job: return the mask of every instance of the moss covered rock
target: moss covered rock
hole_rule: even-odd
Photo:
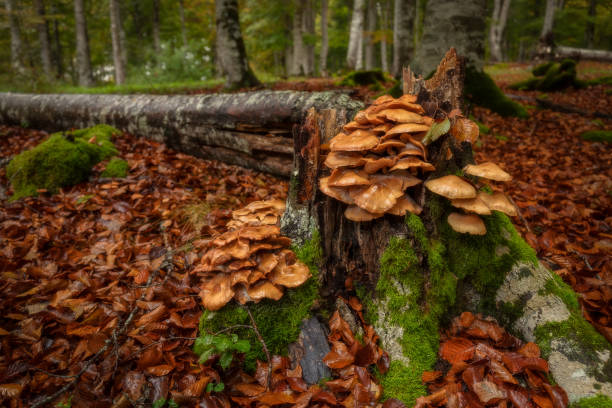
[[[112,141],[113,136],[120,133],[117,129],[106,125],[100,125],[90,128],[52,134],[49,138],[32,149],[23,152],[13,158],[7,167],[7,176],[11,183],[14,191],[11,201],[24,197],[37,195],[37,190],[42,189],[55,193],[60,188],[76,184],[88,178],[94,165],[116,154],[117,151]]]
[[[129,166],[127,161],[117,157],[113,157],[107,164],[104,171],[101,173],[101,177],[112,178],[122,178],[126,177],[128,172]]]
[[[483,71],[469,66],[466,69],[465,90],[466,98],[471,102],[476,105],[484,107],[503,116],[514,116],[524,118],[528,117],[528,114],[524,107],[508,98],[497,86],[491,77]]]
[[[556,91],[565,89],[569,87],[581,88],[585,84],[578,80],[576,74],[576,62],[570,59],[566,59],[560,62],[549,62],[539,65],[532,69],[532,73],[534,77],[514,84],[510,86],[513,89],[528,90],[551,91]]]

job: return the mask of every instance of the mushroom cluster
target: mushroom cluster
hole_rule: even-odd
[[[500,192],[489,193],[482,191],[477,191],[473,184],[455,175],[449,175],[425,181],[425,187],[434,193],[445,197],[451,200],[451,204],[455,207],[464,210],[464,213],[453,212],[448,216],[447,220],[452,229],[458,232],[476,235],[486,235],[486,228],[484,222],[478,215],[490,215],[493,210],[502,212],[510,216],[517,216],[517,210],[505,195]],[[494,163],[488,162],[477,165],[468,165],[463,168],[464,174],[495,181],[510,181],[512,177]]]
[[[288,237],[281,236],[280,229],[276,224],[285,204],[277,200],[255,202],[240,210],[234,211],[231,229],[212,240],[210,249],[203,256],[200,264],[194,271],[203,274],[199,294],[205,308],[212,311],[219,309],[233,299],[242,304],[249,302],[258,302],[265,298],[277,300],[283,296],[283,288],[294,288],[305,282],[311,275],[308,267],[297,259],[295,253],[289,249],[291,241]]]
[[[344,126],[343,131],[329,141],[329,152],[324,163],[331,171],[331,175],[320,179],[319,187],[323,193],[349,205],[345,211],[345,216],[352,221],[368,221],[381,217],[386,213],[401,216],[409,212],[419,214],[422,209],[405,190],[421,183],[423,173],[435,170],[434,166],[428,162],[426,148],[421,141],[432,125],[433,119],[424,115],[424,109],[416,103],[416,96],[408,94],[396,99],[388,95],[384,95],[375,100],[370,107],[357,113],[353,121]]]

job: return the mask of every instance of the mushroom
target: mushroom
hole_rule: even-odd
[[[414,112],[402,109],[386,109],[378,113],[378,117],[386,119],[393,122],[400,123],[410,123],[421,124],[425,122],[424,117]]]
[[[474,198],[462,199],[455,199],[450,202],[455,207],[463,209],[469,212],[484,215],[490,215],[491,211],[484,201],[480,199],[480,194]]]
[[[403,123],[398,125],[397,125],[388,130],[385,136],[406,133],[420,132],[424,132],[428,131],[430,127],[428,125],[412,123]]]
[[[448,175],[440,178],[429,180],[425,182],[425,187],[434,193],[443,196],[452,200],[455,199],[460,199],[473,198],[477,196],[476,190],[472,185],[459,177],[454,175]]]
[[[397,163],[390,169],[391,171],[398,170],[403,170],[411,168],[421,168],[425,171],[434,171],[435,167],[430,163],[423,161],[416,157],[410,156],[406,156],[397,161]]]
[[[370,180],[374,183],[382,184],[394,190],[404,191],[407,188],[420,184],[422,180],[412,175],[406,171],[394,171],[387,174],[378,174],[370,176]]]
[[[307,266],[300,261],[296,261],[292,264],[289,265],[285,256],[274,269],[270,277],[271,282],[277,285],[280,285],[291,288],[300,286],[303,283],[311,276],[310,272]]]
[[[273,299],[274,300],[279,300],[283,296],[283,292],[275,285],[268,281],[261,281],[247,289],[248,296],[256,303],[265,298]]]
[[[331,151],[364,151],[372,148],[378,145],[379,139],[372,132],[364,130],[356,130],[350,134],[340,133],[333,138],[329,143]]]
[[[361,208],[373,214],[383,213],[392,208],[396,203],[397,199],[403,195],[403,191],[399,190],[393,189],[384,184],[373,184],[364,189],[356,191],[355,193],[351,192],[351,195],[355,201],[355,204]]]
[[[359,166],[363,164],[363,156],[358,152],[343,152],[335,151],[329,153],[325,159],[324,163],[328,168],[335,169],[341,167],[354,167]]]
[[[457,232],[462,233],[467,233],[473,235],[486,235],[486,228],[484,223],[480,217],[476,215],[472,214],[462,214],[453,212],[448,216],[447,220],[452,229]]]
[[[385,213],[381,213],[375,214],[376,213],[371,213],[355,205],[350,205],[345,211],[344,213],[347,219],[357,222],[368,221],[378,218],[382,217]]]
[[[389,168],[395,164],[395,158],[389,157],[380,157],[376,158],[364,158],[365,163],[364,167],[364,171],[368,174],[372,174],[383,168]]]
[[[226,274],[221,273],[216,275],[211,279],[205,282],[201,289],[199,295],[205,308],[212,311],[219,310],[233,298],[234,292],[230,285],[230,277]]]
[[[490,162],[486,162],[478,165],[474,165],[470,164],[464,167],[463,171],[467,174],[488,179],[496,181],[510,181],[512,178],[512,176],[500,168],[497,164]]]
[[[400,216],[404,216],[408,212],[413,213],[418,215],[422,212],[422,208],[408,195],[404,195],[398,199],[396,203],[388,212],[394,215]]]
[[[508,215],[513,217],[519,215],[515,207],[502,192],[494,192],[493,194],[489,194],[485,192],[479,192],[478,196],[486,205],[489,209],[502,212]]]
[[[324,177],[319,180],[319,189],[325,194],[339,201],[343,202],[347,204],[353,204],[354,202],[353,198],[349,194],[349,192],[345,189],[340,188],[336,188],[329,186],[329,181],[330,177]]]
[[[362,171],[356,171],[349,169],[342,168],[338,168],[333,171],[331,175],[328,179],[328,187],[347,187],[361,185],[369,185],[370,181],[368,180],[368,176]]]
[[[373,103],[373,105],[379,105],[388,102],[393,101],[394,99],[391,95],[385,94],[386,95],[382,95],[374,100]]]
[[[468,119],[462,117],[458,117],[455,121],[450,130],[450,134],[457,140],[461,142],[465,141],[471,143],[473,143],[477,141],[479,134],[479,130],[478,125],[474,122]]]

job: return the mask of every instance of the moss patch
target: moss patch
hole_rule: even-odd
[[[355,71],[351,72],[344,76],[340,83],[341,86],[347,86],[351,87],[358,86],[379,86],[388,80],[382,70],[378,69],[376,70],[365,70]]]
[[[101,177],[112,178],[122,178],[126,177],[128,172],[129,166],[127,161],[117,157],[113,157],[107,164],[104,171],[101,173]]]
[[[586,398],[580,399],[582,400],[577,401],[570,405],[571,408],[612,408],[612,399],[608,396],[600,394],[592,397]]]
[[[612,131],[608,130],[592,130],[584,132],[580,135],[581,138],[588,141],[599,142],[603,142],[612,143]]]
[[[13,158],[7,167],[7,177],[11,181],[14,193],[10,200],[14,200],[24,197],[37,195],[37,189],[45,189],[52,193],[58,192],[59,188],[69,186],[86,180],[89,176],[94,165],[116,154],[117,152],[111,140],[114,135],[120,132],[116,129],[103,124],[90,128],[52,134],[49,138],[32,149],[23,152]]]
[[[569,59],[565,59],[559,63],[555,62],[549,62],[536,66],[532,71],[533,77],[523,81],[514,84],[509,87],[513,89],[549,91],[556,91],[565,89],[569,87],[581,88],[586,84],[576,79],[576,61]]]
[[[483,71],[472,67],[466,67],[465,92],[467,99],[474,104],[485,107],[503,116],[515,116],[525,118],[529,116],[524,107],[508,98],[497,86],[491,77]]]
[[[308,281],[298,288],[286,290],[284,296],[278,301],[265,299],[259,303],[248,305],[258,328],[271,354],[287,355],[287,345],[297,340],[299,335],[301,322],[311,316],[311,310],[319,292],[318,271],[318,265],[321,253],[319,233],[315,231],[312,238],[299,248],[294,248],[297,256],[301,261],[308,265],[313,276]],[[200,321],[200,336],[206,333],[215,333],[230,326],[242,324],[251,324],[247,311],[244,307],[233,302],[216,312],[204,311]],[[253,330],[246,328],[239,328],[231,331],[242,339],[248,340],[251,344],[251,349],[245,356],[244,366],[247,371],[254,371],[257,360],[265,361],[266,357],[262,347]]]

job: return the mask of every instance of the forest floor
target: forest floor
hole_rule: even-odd
[[[286,197],[288,183],[267,175],[177,153],[157,143],[124,135],[116,141],[121,156],[131,165],[127,179],[100,179],[97,167],[91,179],[52,196],[46,194],[12,203],[6,201],[10,192],[4,166],[0,166],[0,337],[3,354],[0,360],[0,398],[13,397],[11,404],[19,407],[72,383],[79,372],[82,376],[72,395],[76,406],[110,406],[113,397],[123,392],[124,404],[144,398],[152,402],[170,396],[177,400],[200,397],[206,385],[217,375],[199,366],[192,347],[201,311],[189,271],[201,256],[209,237],[224,230],[231,211],[255,200]],[[477,161],[495,161],[515,177],[506,187],[522,214],[513,221],[528,242],[537,250],[539,257],[578,291],[585,316],[612,342],[612,150],[609,144],[585,141],[579,137],[584,130],[612,129],[612,120],[529,107],[530,119],[504,118],[478,107],[472,114],[490,129],[475,146]],[[576,106],[588,111],[612,112],[610,86],[600,86],[549,94],[550,101]],[[13,127],[0,127],[0,163],[25,149],[31,148],[47,136],[44,132]],[[323,90],[335,87],[327,80],[276,84],[281,89]],[[111,333],[128,333],[127,339],[115,344]],[[365,99],[372,95],[366,87],[356,93]],[[92,365],[83,363],[96,356],[101,357]],[[511,92],[526,96],[535,96],[535,92]]]

